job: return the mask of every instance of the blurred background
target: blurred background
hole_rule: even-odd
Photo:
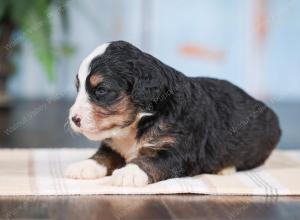
[[[203,0],[125,0],[88,0],[84,1],[74,0],[0,0],[0,116],[0,147],[83,147],[99,145],[71,133],[66,123],[68,110],[76,95],[74,80],[80,63],[85,56],[98,45],[108,41],[119,40],[126,40],[158,58],[167,64],[176,68],[189,76],[205,76],[226,79],[236,84],[255,97],[268,103],[279,115],[283,132],[279,148],[300,148],[300,42],[300,1],[294,0],[217,0],[213,1]]]

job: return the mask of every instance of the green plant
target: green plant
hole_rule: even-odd
[[[2,63],[2,73],[6,69],[10,69],[8,64],[10,59],[10,55],[17,45],[21,43],[25,38],[29,40],[33,48],[38,59],[46,71],[48,79],[52,81],[55,77],[54,70],[55,55],[53,45],[51,38],[52,29],[51,28],[51,18],[54,16],[60,16],[64,29],[67,28],[67,13],[66,9],[68,0],[1,0],[0,7],[0,55],[1,59],[6,60],[6,63]]]

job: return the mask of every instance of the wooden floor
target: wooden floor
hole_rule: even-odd
[[[28,197],[0,198],[0,218],[7,219],[88,219],[115,220],[126,219],[130,220],[153,219],[223,219],[221,220],[247,219],[278,220],[276,219],[300,220],[300,198],[292,197],[245,197],[186,195],[170,195],[160,196],[156,195],[148,196],[108,196],[90,196]]]
[[[107,195],[105,196],[32,196],[8,197],[0,197],[0,219],[114,219],[184,219],[227,219],[231,220],[238,219],[260,219],[264,220],[289,219],[300,220],[300,197],[259,197],[237,196],[216,196],[194,195],[177,195],[125,196]],[[64,126],[67,116],[67,110],[70,104],[68,101],[47,100],[31,102],[19,101],[10,111],[0,111],[0,147],[93,147],[99,144],[86,141],[83,137],[71,135],[69,131]],[[274,106],[280,117],[284,133],[283,139],[280,144],[280,148],[300,148],[300,142],[298,134],[300,125],[299,120],[300,105],[291,103],[278,104]]]

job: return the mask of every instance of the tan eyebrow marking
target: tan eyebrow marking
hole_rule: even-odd
[[[90,79],[90,83],[92,87],[96,87],[99,83],[103,81],[103,77],[97,74],[95,74],[91,76]]]

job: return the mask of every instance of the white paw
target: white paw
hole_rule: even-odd
[[[127,164],[125,167],[118,169],[114,171],[111,177],[111,185],[118,186],[144,186],[148,184],[148,177],[146,173],[136,165],[134,164]]]
[[[95,160],[89,159],[88,159],[69,165],[67,168],[65,172],[65,176],[68,178],[77,179],[94,179],[98,178],[103,177],[107,174],[107,169],[105,166],[98,164]]]

